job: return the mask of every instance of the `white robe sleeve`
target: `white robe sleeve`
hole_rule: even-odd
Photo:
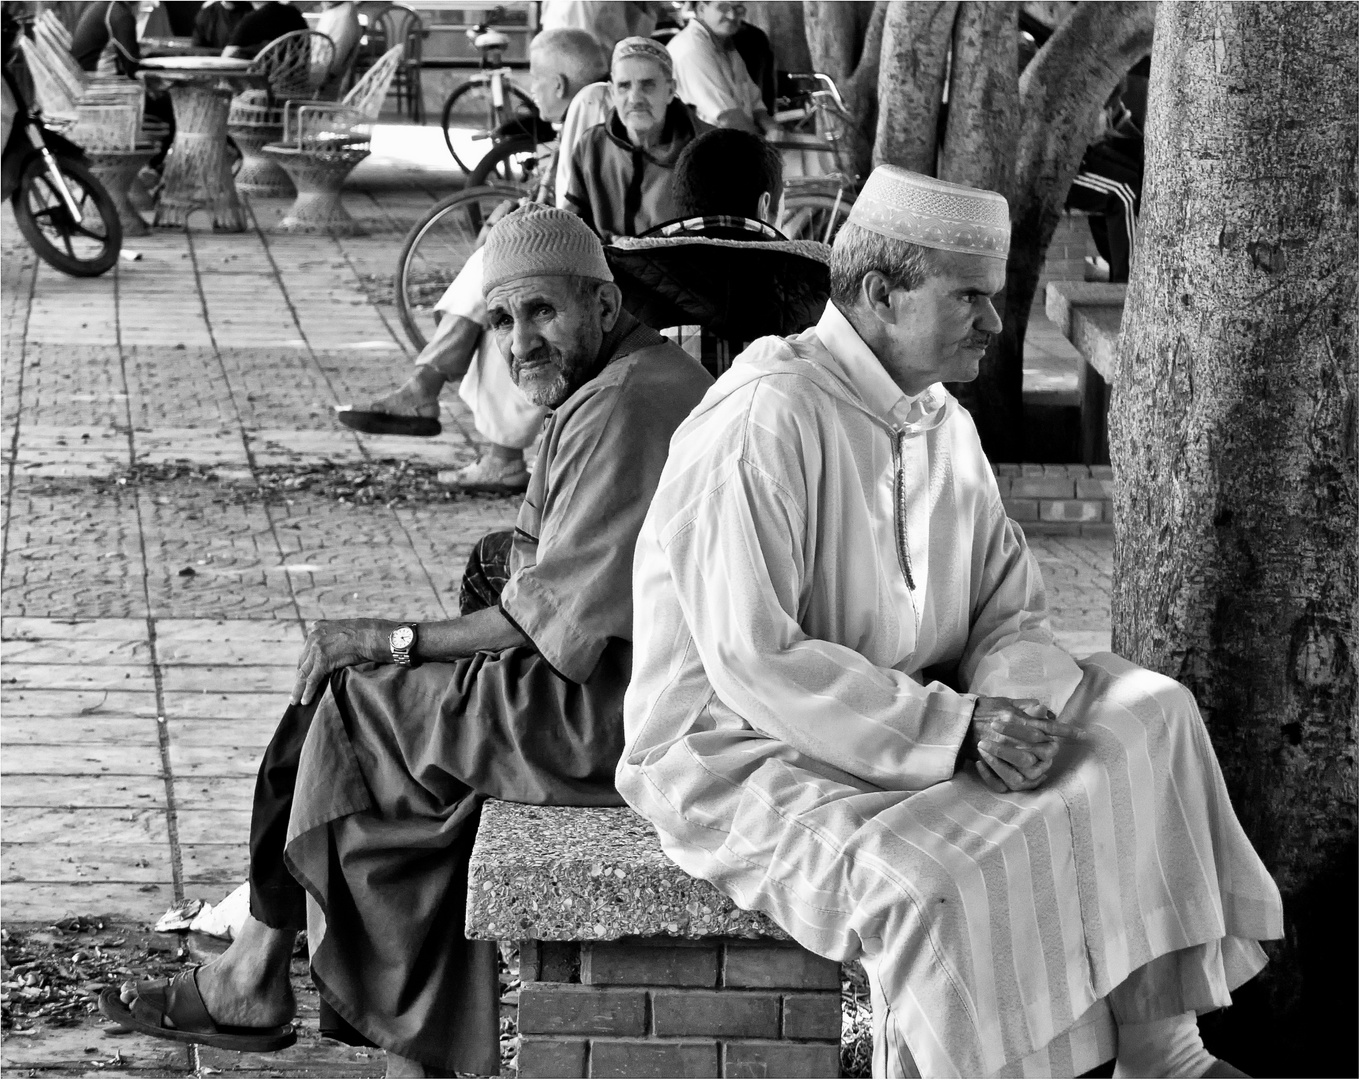
[[[731,114],[739,114],[749,123],[754,124],[756,113],[765,111],[759,89],[738,57],[729,65],[715,48],[699,39],[696,32],[687,29],[674,37],[667,47],[672,56],[678,96],[693,108],[699,119],[708,124],[718,126],[733,126]]]
[[[960,681],[976,695],[1036,699],[1059,714],[1083,677],[1081,670],[1072,657],[1056,645],[1048,622],[1042,574],[1018,526],[1007,518],[997,498],[977,527],[969,637],[959,667]]]
[[[879,667],[851,647],[805,635],[797,616],[805,572],[806,504],[767,471],[734,455],[712,485],[661,539],[670,576],[708,679],[719,698],[757,731],[827,765],[887,790],[920,790],[951,778],[976,699],[937,683],[923,686],[901,671]]]

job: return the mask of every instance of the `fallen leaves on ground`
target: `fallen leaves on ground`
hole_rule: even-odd
[[[105,922],[89,916],[72,916],[38,929],[0,929],[0,1029],[6,1036],[31,1033],[38,1024],[55,1027],[73,1026],[97,1011],[96,997],[104,987],[117,986],[129,978],[156,978],[172,974],[182,967],[183,949],[150,933],[129,931],[126,927],[106,927]]]

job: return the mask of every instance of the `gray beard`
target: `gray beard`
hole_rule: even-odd
[[[532,403],[547,408],[554,408],[566,400],[570,392],[570,384],[565,374],[559,370],[551,380],[531,380],[525,383],[517,383],[527,399]]]

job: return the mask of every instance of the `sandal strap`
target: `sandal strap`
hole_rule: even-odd
[[[133,1016],[146,1023],[192,1034],[218,1034],[218,1028],[204,1005],[196,983],[197,966],[179,973],[169,980],[158,980],[138,986],[135,998],[129,1009]]]

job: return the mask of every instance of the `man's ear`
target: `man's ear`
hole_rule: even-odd
[[[559,72],[554,79],[553,88],[557,100],[568,100],[572,97],[570,81],[566,74]]]
[[[866,310],[880,323],[891,325],[897,323],[897,315],[892,303],[893,284],[882,272],[875,270],[865,275],[861,282],[860,298]]]
[[[762,193],[758,199],[756,217],[760,220],[768,223],[773,224],[772,212],[773,198],[772,193],[767,191]]]
[[[599,294],[602,327],[605,333],[610,332],[615,325],[622,309],[622,294],[618,286],[612,282],[602,283]]]

